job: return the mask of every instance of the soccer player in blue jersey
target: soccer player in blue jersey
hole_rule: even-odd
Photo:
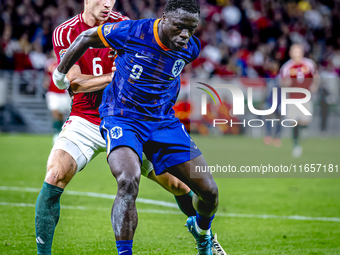
[[[200,50],[200,42],[193,34],[198,24],[200,12],[199,6],[196,0],[168,0],[162,19],[147,19],[136,21],[124,21],[117,23],[107,24],[85,31],[72,43],[60,64],[54,73],[54,80],[57,86],[64,89],[69,88],[69,82],[66,77],[67,72],[86,50],[90,47],[96,48],[111,47],[116,49],[118,53],[116,61],[117,70],[112,81],[104,91],[102,103],[99,110],[102,119],[101,126],[102,136],[106,139],[108,159],[111,171],[117,180],[118,188],[117,195],[112,208],[112,224],[115,235],[118,252],[125,255],[132,254],[132,242],[138,219],[135,201],[138,193],[140,176],[140,165],[142,161],[142,151],[152,161],[156,175],[167,172],[177,177],[189,186],[194,192],[193,205],[196,210],[196,216],[189,217],[186,225],[197,241],[199,254],[213,254],[211,249],[212,243],[210,226],[218,206],[218,188],[210,173],[195,173],[195,178],[189,177],[196,166],[207,166],[205,159],[178,119],[174,115],[173,106],[176,101],[180,86],[180,74],[185,65],[190,63],[198,57]]]

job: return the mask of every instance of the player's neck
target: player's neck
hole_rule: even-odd
[[[160,40],[163,44],[164,45],[169,48],[169,46],[165,37],[163,33],[162,26],[162,20],[160,20],[160,22],[158,24],[158,35]]]
[[[95,18],[90,12],[85,9],[82,15],[82,17],[84,21],[87,25],[92,26],[90,27],[98,26],[104,23],[104,21],[100,21]]]

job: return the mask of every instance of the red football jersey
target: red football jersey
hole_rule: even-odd
[[[53,44],[55,53],[59,64],[62,57],[63,57],[67,49],[80,33],[91,28],[93,28],[85,23],[82,17],[83,12],[60,25],[53,31]],[[109,56],[110,48],[97,49],[89,48],[76,64],[79,65],[82,74],[98,76],[105,74],[112,73],[111,69],[113,64],[113,58]],[[73,116],[79,116],[89,121],[94,124],[99,125],[101,120],[100,119],[98,109],[102,99],[102,94],[103,90],[87,93],[80,93],[74,94],[74,98],[70,115]],[[118,12],[111,12],[109,18],[105,23],[117,22],[130,19]]]
[[[295,87],[304,88],[309,90],[312,83],[313,83],[313,79],[317,74],[318,73],[316,65],[314,61],[310,59],[304,57],[300,63],[296,63],[295,61],[291,60],[288,61],[281,67],[280,72],[280,78],[291,78],[292,82],[291,87]],[[304,94],[300,93],[290,93],[290,98],[304,98],[305,96]]]

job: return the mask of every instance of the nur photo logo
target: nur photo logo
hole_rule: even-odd
[[[259,116],[268,116],[275,112],[279,106],[281,108],[281,116],[286,116],[288,106],[293,105],[306,116],[310,116],[313,114],[303,105],[311,100],[311,92],[307,89],[295,87],[287,87],[281,88],[281,104],[278,103],[278,88],[272,88],[272,106],[268,109],[256,109],[254,105],[253,94],[253,88],[248,86],[246,97],[242,90],[235,85],[229,84],[221,84],[212,86],[202,82],[196,82],[206,88],[196,87],[196,88],[205,92],[206,93],[201,94],[201,115],[207,115],[207,94],[211,97],[215,105],[217,105],[215,97],[216,96],[222,106],[223,105],[220,94],[217,91],[227,90],[232,96],[232,111],[234,116],[245,116],[245,106],[247,103],[248,110],[253,114]],[[296,119],[269,119],[257,118],[255,119],[245,120],[238,122],[236,122],[231,119],[213,119],[213,127],[229,123],[230,126],[237,125],[241,125],[245,127],[247,123],[249,127],[262,127],[265,122],[270,122],[273,127],[275,122],[279,122],[284,127],[295,127],[298,123]],[[299,93],[305,96],[302,98],[289,98],[289,93]]]

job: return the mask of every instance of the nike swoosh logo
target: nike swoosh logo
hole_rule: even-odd
[[[129,251],[126,250],[118,253],[121,254]]]
[[[139,53],[137,53],[136,52],[135,57],[140,58],[150,58],[147,56],[139,55]]]

